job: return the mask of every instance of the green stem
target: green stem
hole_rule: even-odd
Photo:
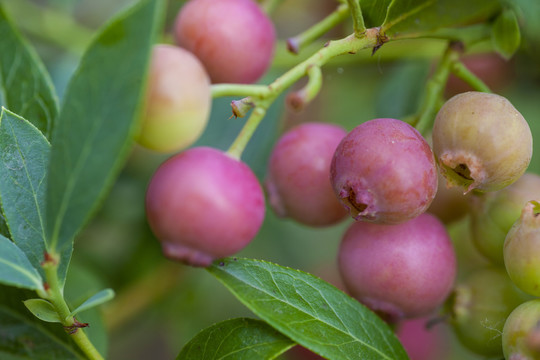
[[[259,124],[264,117],[266,113],[266,109],[260,106],[254,108],[251,114],[243,128],[241,130],[239,134],[230,147],[227,152],[231,156],[237,159],[240,159],[243,152],[248,143]]]
[[[470,85],[474,90],[487,93],[492,93],[491,89],[478,77],[473,73],[460,61],[457,61],[452,64],[451,69],[452,73]]]
[[[212,98],[231,96],[249,96],[264,97],[268,95],[269,91],[268,86],[264,85],[238,84],[213,84],[211,87]]]
[[[42,267],[44,271],[46,280],[48,287],[46,300],[47,300],[53,305],[57,312],[63,326],[67,329],[73,329],[69,334],[70,337],[90,360],[103,360],[102,356],[97,350],[88,338],[82,328],[78,327],[79,323],[71,316],[71,312],[63,296],[63,291],[58,278],[58,273],[59,255],[54,253],[49,253],[49,259],[43,263]]]
[[[364,32],[366,29],[360,5],[359,0],[349,0],[346,2],[348,2],[351,13],[353,19],[354,33],[356,37],[361,37]]]
[[[337,56],[347,54],[353,54],[362,49],[368,48],[372,48],[378,44],[379,40],[379,29],[373,28],[365,31],[362,37],[357,37],[353,34],[339,40],[331,41],[324,47],[307,59],[291,69],[276,79],[272,84],[268,85],[268,94],[263,94],[257,99],[253,99],[255,107],[251,115],[228,151],[229,155],[239,159],[246,146],[269,107],[282,92],[308,73],[308,70],[313,67],[319,68],[331,59]],[[245,89],[245,85],[238,88],[240,90]]]
[[[439,101],[443,95],[444,89],[450,73],[450,69],[453,63],[457,61],[459,57],[459,52],[453,47],[453,43],[450,43],[431,78],[427,82],[425,91],[418,115],[418,120],[415,127],[420,133],[425,134],[430,129],[438,110]]]
[[[307,83],[304,88],[296,92],[290,93],[287,99],[289,104],[293,109],[300,110],[317,96],[322,86],[322,72],[320,68],[316,66],[308,67],[307,74],[309,78]]]
[[[287,40],[287,50],[295,54],[296,54],[303,48],[314,41],[319,38],[331,29],[349,17],[349,6],[346,4],[342,4],[337,7],[337,9],[323,19],[300,34]]]

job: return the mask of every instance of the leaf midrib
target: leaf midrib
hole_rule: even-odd
[[[380,355],[387,359],[391,360],[393,359],[389,357],[376,348],[356,337],[352,334],[336,327],[333,325],[323,321],[317,318],[294,305],[281,299],[275,297],[270,293],[258,287],[244,281],[238,277],[229,272],[223,271],[222,272],[255,289],[280,302],[288,305],[292,307],[302,313],[308,315],[316,321],[318,321],[346,335],[347,335],[355,341],[363,345],[377,353],[382,354]],[[235,293],[238,298],[249,308],[255,311],[249,302],[245,301],[243,297],[233,289],[225,283],[224,283],[231,291]],[[260,267],[256,267],[259,269],[263,269],[271,273],[268,269]],[[323,298],[326,303],[333,309],[333,307],[329,304],[327,300]],[[213,269],[219,269],[218,267],[214,266]],[[279,286],[274,282],[280,291]],[[273,319],[270,321],[274,323]]]

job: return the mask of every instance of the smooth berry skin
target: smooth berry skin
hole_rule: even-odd
[[[506,236],[516,221],[519,219],[523,209],[527,202],[534,199],[540,199],[540,176],[532,173],[525,173],[514,183],[507,187],[495,192],[487,193],[471,197],[471,232],[473,241],[476,248],[479,252],[493,263],[500,266],[504,266],[503,251]]]
[[[502,341],[503,351],[505,359],[514,360],[533,360],[540,359],[540,299],[535,299],[526,302],[516,307],[508,317],[504,325],[502,333]]]
[[[405,320],[399,323],[397,328],[396,335],[405,349],[408,355],[411,360],[430,360],[443,358],[450,348],[445,343],[444,334],[439,327],[428,327],[428,323],[434,317],[424,317]]]
[[[537,201],[532,201],[527,203],[522,212],[521,216],[512,227],[505,238],[503,253],[505,266],[510,277],[516,286],[527,293],[536,296],[540,296],[540,205]]]
[[[336,150],[331,164],[330,177],[335,194],[354,219],[379,223],[394,224],[409,220],[424,212],[430,205],[437,191],[437,170],[433,154],[428,144],[418,131],[405,122],[396,119],[382,118],[366,122],[353,129],[342,141]]]
[[[194,266],[208,267],[214,259],[232,255],[244,248],[255,236],[263,221],[265,211],[264,196],[262,189],[256,177],[247,165],[219,150],[206,147],[198,147],[189,149],[172,157],[160,166],[151,180],[146,195],[146,210],[148,222],[156,237],[160,240],[164,254],[169,258]]]
[[[491,266],[477,269],[470,274],[456,286],[447,303],[451,317],[450,321],[459,341],[468,349],[478,354],[491,358],[503,357],[501,335],[505,320],[515,307],[531,298],[522,292],[515,286],[502,268]]]
[[[141,129],[137,140],[139,144],[149,149],[160,152],[169,153],[182,150],[193,144],[200,136],[208,123],[211,107],[211,96],[210,79],[201,62],[192,54],[184,49],[168,45],[156,45],[153,49],[151,64],[149,72],[148,85],[145,101],[145,108],[143,112]]]
[[[182,7],[177,17],[174,29],[177,43],[192,52],[202,61],[209,73],[213,83],[254,83],[267,71],[273,57],[276,37],[273,24],[269,18],[253,0],[190,0]]]
[[[426,315],[442,304],[452,289],[456,273],[456,259],[453,246],[443,224],[435,216],[425,213],[412,220],[396,225],[384,225],[365,222],[354,222],[344,236],[339,249],[338,262],[341,275],[347,290],[355,298],[390,321]]]
[[[458,186],[463,188],[465,193],[474,190],[484,192],[500,190],[514,182],[524,173],[530,162],[532,154],[532,136],[531,131],[526,121],[507,99],[499,95],[476,92],[466,92],[455,96],[450,99],[442,106],[435,119],[432,135],[433,141],[433,149],[441,170],[447,181],[448,186]]]
[[[275,213],[282,217],[289,217],[303,224],[311,226],[325,226],[334,224],[345,218],[347,213],[334,194],[329,177],[330,165],[334,153],[339,143],[346,136],[346,131],[338,125],[323,123],[304,123],[289,130],[278,140],[272,151],[269,163],[267,179],[265,183],[271,206]]]

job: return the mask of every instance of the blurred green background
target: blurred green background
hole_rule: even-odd
[[[102,308],[100,314],[89,315],[96,325],[89,328],[90,333],[103,347],[108,346],[109,359],[173,359],[187,341],[202,329],[216,322],[239,316],[253,316],[222,285],[203,269],[195,269],[165,260],[145,221],[144,196],[147,184],[156,167],[168,157],[135,147],[126,166],[99,212],[76,241],[67,291],[73,302],[80,301],[95,290],[110,286],[118,293],[115,300]],[[340,124],[349,130],[362,122],[378,117],[402,118],[415,111],[427,77],[446,45],[438,40],[417,40],[385,44],[373,57],[369,51],[336,59],[323,68],[323,89],[315,101],[298,114],[286,108],[282,97],[274,104],[242,157],[263,181],[266,171],[266,163],[273,143],[285,129],[304,121],[322,121]],[[134,0],[0,0],[15,23],[36,48],[52,77],[60,99],[84,49],[99,27]],[[519,7],[523,39],[521,49],[511,61],[505,61],[494,55],[471,58],[471,66],[486,72],[485,80],[497,92],[507,97],[529,122],[535,139],[540,139],[540,39],[536,36],[540,31],[540,4],[535,0],[516,0],[511,3]],[[276,217],[269,208],[264,224],[258,236],[238,255],[267,260],[307,271],[339,286],[339,277],[334,263],[340,238],[351,220],[329,228],[313,229]],[[295,35],[321,19],[336,6],[335,0],[285,0],[272,16],[281,40]],[[227,149],[243,124],[244,119],[230,119],[230,97],[214,100],[210,125],[196,145],[207,145]],[[284,43],[280,41],[273,67],[260,82],[268,83],[323,45],[327,40],[344,36],[352,31],[351,25],[345,22],[296,56],[286,53]],[[448,226],[455,236],[460,260],[460,276],[484,263],[467,242],[466,218]],[[435,329],[446,346],[440,346],[432,359],[481,359],[459,346],[446,325],[440,323]],[[167,20],[163,42],[172,42],[171,27],[182,1],[172,0],[168,3]],[[536,141],[530,171],[540,173],[540,141]],[[485,42],[466,52],[475,54],[489,52],[492,44]],[[283,354],[284,359],[310,359],[309,354]],[[448,93],[465,90],[455,83]],[[100,332],[104,327],[108,336]]]

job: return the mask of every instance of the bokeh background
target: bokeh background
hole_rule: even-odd
[[[187,341],[201,330],[217,322],[239,316],[254,316],[206,271],[176,264],[163,258],[159,245],[146,224],[144,210],[144,193],[154,170],[169,156],[152,153],[135,145],[129,160],[102,207],[77,240],[66,290],[73,304],[107,286],[117,292],[116,300],[85,316],[91,320],[89,331],[101,348],[108,348],[109,359],[173,359]],[[378,117],[402,118],[414,113],[430,72],[445,47],[445,41],[425,39],[386,44],[372,56],[370,50],[336,59],[323,68],[323,88],[314,102],[299,113],[288,109],[282,97],[273,105],[242,157],[262,181],[265,177],[267,160],[273,144],[283,131],[303,121],[320,121],[337,123],[349,130],[362,122]],[[0,0],[13,21],[36,48],[51,75],[60,99],[83,51],[98,29],[117,12],[131,4],[134,0]],[[507,97],[529,122],[535,139],[540,139],[540,37],[540,4],[535,0],[514,0],[514,5],[519,6],[523,40],[519,51],[509,62],[491,53],[491,44],[487,41],[467,50],[465,64],[475,71],[498,93]],[[335,262],[340,239],[351,220],[325,229],[313,229],[276,217],[269,208],[260,234],[238,255],[266,260],[310,272],[340,287],[340,281]],[[283,40],[300,32],[321,19],[337,6],[335,0],[285,0],[272,15],[280,39],[272,68],[260,82],[268,83],[315,51],[330,39],[343,37],[352,31],[352,25],[346,21],[297,55],[287,54]],[[425,319],[409,323],[402,332],[406,342],[425,345],[413,359],[483,359],[460,346],[443,319],[429,331],[424,330]],[[232,119],[229,103],[233,98],[214,99],[209,127],[197,144],[227,149],[243,124],[245,119]],[[486,263],[469,243],[466,211],[458,206],[457,214],[446,219],[458,252],[461,277]],[[172,42],[171,26],[183,1],[169,0],[167,20],[162,42]],[[295,349],[283,355],[282,359],[317,359],[306,351]],[[540,141],[536,141],[530,171],[540,173]],[[468,89],[460,80],[451,79],[447,91],[448,96]],[[444,205],[445,210],[451,210],[451,205]],[[440,313],[427,319],[439,318]]]

